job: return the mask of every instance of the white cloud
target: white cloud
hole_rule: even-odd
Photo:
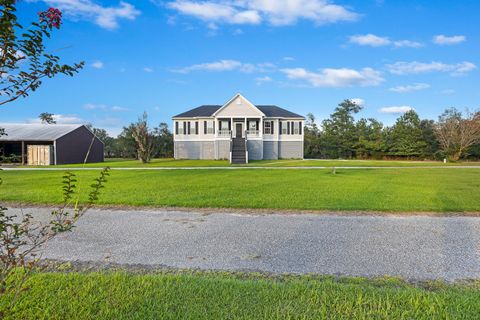
[[[433,41],[435,44],[442,45],[451,45],[458,44],[462,42],[466,41],[466,37],[462,35],[449,36],[441,35],[437,35],[433,37]]]
[[[98,104],[88,103],[84,105],[83,104],[83,108],[87,110],[103,110],[107,109],[107,106],[103,104]]]
[[[193,65],[179,69],[173,71],[181,73],[187,73],[195,71],[231,71],[239,68],[243,65],[241,62],[234,60],[220,60],[220,61],[198,64]]]
[[[98,61],[94,61],[91,65],[91,67],[98,69],[102,69],[104,67],[104,63],[102,61],[96,60]]]
[[[204,21],[209,22],[231,24],[259,24],[265,21],[274,26],[287,25],[295,24],[299,20],[309,20],[318,25],[343,21],[355,21],[359,16],[345,6],[337,5],[327,0],[240,0],[236,1],[226,0],[208,0],[204,1],[192,0],[175,0],[168,3],[168,7],[177,11],[182,14],[195,17]]]
[[[350,101],[359,106],[362,107],[365,105],[365,100],[361,98],[352,98],[354,99],[349,99]]]
[[[423,47],[423,44],[419,42],[408,40],[401,40],[397,41],[393,41],[395,42],[393,43],[395,47],[402,47],[415,48],[419,48]]]
[[[127,111],[130,109],[118,106],[114,106],[110,107],[104,104],[98,104],[88,103],[84,105],[83,104],[83,108],[87,110],[99,110],[107,112],[107,111],[118,112]]]
[[[148,73],[152,73],[154,70],[152,68],[148,67],[144,67],[143,70],[144,71]]]
[[[409,92],[422,90],[430,88],[430,85],[425,83],[416,83],[412,85],[399,86],[393,87],[388,90],[399,93],[405,93]]]
[[[140,15],[140,11],[131,4],[121,0],[117,6],[103,6],[91,0],[30,0],[33,1],[42,1],[51,6],[60,9],[65,15],[76,19],[93,20],[94,23],[103,28],[110,30],[118,28],[120,19],[135,20],[138,15]]]
[[[262,63],[258,64],[244,63],[236,60],[232,60],[224,59],[226,60],[221,60],[207,63],[197,64],[178,69],[172,70],[173,72],[184,73],[188,73],[197,71],[221,72],[226,71],[238,71],[246,73],[259,72],[270,72],[275,70],[276,66],[271,63]]]
[[[392,106],[390,107],[384,107],[379,110],[381,113],[394,114],[398,114],[405,113],[409,111],[414,110],[412,107],[408,106]]]
[[[289,79],[298,80],[304,80],[314,87],[338,87],[361,86],[376,86],[383,82],[384,80],[379,72],[371,68],[364,68],[361,70],[357,70],[344,68],[336,69],[328,68],[320,70],[320,72],[312,72],[302,68],[292,68],[290,69],[282,69],[281,71],[286,74]]]
[[[53,114],[52,116],[54,120],[58,124],[79,124],[84,122],[83,120],[75,115],[74,115],[73,115]],[[30,123],[41,123],[41,120],[37,118],[33,119],[28,119],[27,122]]]
[[[465,61],[460,63],[452,64],[447,64],[440,62],[435,62],[425,63],[414,61],[412,62],[397,62],[393,64],[387,65],[387,68],[391,73],[399,75],[412,74],[426,73],[431,72],[449,72],[451,75],[456,76],[463,75],[475,69],[476,69],[476,65],[470,62]]]
[[[234,35],[242,35],[244,33],[242,29],[236,28],[238,29],[236,29],[231,33]]]
[[[111,111],[116,112],[120,112],[129,111],[129,109],[124,107],[117,106],[113,106],[111,109]]]
[[[350,37],[350,42],[353,43],[364,46],[369,46],[376,47],[390,45],[391,41],[386,37],[381,37],[371,34],[367,34],[365,35],[355,35]]]
[[[263,76],[265,77],[257,77],[255,80],[257,85],[262,85],[263,83],[270,82],[273,80],[272,78],[268,76]]]
[[[421,43],[409,40],[402,40],[392,41],[387,37],[383,37],[372,34],[366,34],[364,35],[358,35],[350,36],[349,40],[351,44],[352,43],[357,44],[363,46],[368,46],[375,47],[388,46],[392,45],[398,48],[404,47],[415,48],[419,48],[424,45]]]
[[[293,61],[297,60],[293,57],[285,56],[287,57],[283,57],[282,60],[285,61]]]

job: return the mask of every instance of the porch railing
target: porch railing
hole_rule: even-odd
[[[223,130],[218,130],[218,137],[223,137],[227,138],[231,137],[231,130],[227,130],[221,129]]]
[[[260,134],[259,130],[246,130],[246,133],[247,137],[259,137],[260,135]]]

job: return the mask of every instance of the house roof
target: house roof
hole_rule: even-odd
[[[304,117],[295,113],[291,112],[287,110],[274,105],[255,105],[260,111],[264,113],[266,117],[281,118],[304,118]],[[211,117],[218,110],[223,106],[221,105],[203,105],[198,107],[177,115],[173,118],[181,118],[204,117]]]
[[[0,136],[0,141],[54,141],[63,136],[77,129],[84,125],[80,124],[71,124],[67,125],[57,124],[22,124],[0,123],[0,128],[4,128],[7,135]]]

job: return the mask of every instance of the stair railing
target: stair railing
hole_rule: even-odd
[[[248,150],[247,145],[248,147],[247,142],[247,130],[245,130],[245,157],[247,158],[245,158],[247,165],[248,163]]]
[[[232,164],[232,154],[233,144],[233,140],[232,131],[230,131],[230,148],[229,159],[229,163]]]

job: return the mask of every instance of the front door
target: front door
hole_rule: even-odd
[[[236,136],[234,137],[238,138],[242,138],[242,127],[243,127],[242,123],[236,123],[235,128]]]

